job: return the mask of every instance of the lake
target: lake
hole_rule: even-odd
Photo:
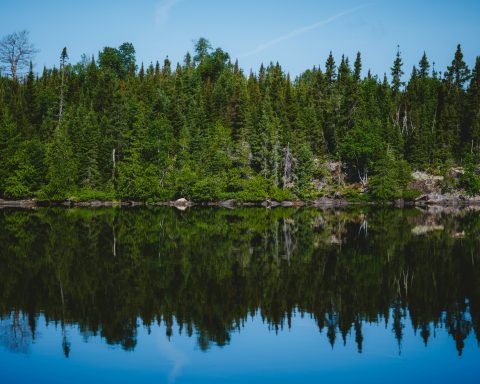
[[[0,209],[0,383],[82,383],[86,382],[225,383],[411,382],[475,382],[480,374],[480,212],[473,210],[353,207],[340,210],[304,208],[242,208],[234,209],[193,207],[183,211],[169,207],[146,207],[138,208],[38,208],[34,210]]]

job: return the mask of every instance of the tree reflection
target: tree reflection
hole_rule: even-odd
[[[32,329],[29,323],[30,317],[27,315],[21,314],[17,309],[10,314],[0,318],[0,345],[2,345],[12,352],[23,353],[28,353],[30,347],[34,339],[34,328]]]
[[[150,207],[139,209],[39,209],[34,211],[0,210],[0,283],[1,343],[12,350],[27,351],[34,337],[36,317],[41,310],[47,321],[61,322],[62,328],[62,347],[66,358],[72,351],[65,324],[77,324],[85,338],[99,334],[110,344],[118,344],[127,350],[136,348],[139,320],[148,327],[155,322],[164,323],[169,337],[175,328],[197,338],[199,347],[205,351],[212,344],[225,345],[230,342],[231,333],[241,328],[248,316],[257,312],[273,331],[289,327],[294,313],[312,315],[332,346],[352,333],[359,352],[363,352],[362,324],[388,321],[400,350],[408,313],[414,329],[427,345],[437,327],[444,326],[455,341],[458,353],[462,352],[465,340],[473,331],[479,340],[480,298],[479,242],[480,215],[467,211],[446,215],[407,210],[360,208],[337,211],[308,209],[276,209],[244,208],[235,210],[195,208],[183,212],[165,207]]]

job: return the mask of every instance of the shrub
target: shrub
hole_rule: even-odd
[[[460,178],[459,182],[461,187],[466,191],[466,193],[472,196],[475,195],[480,194],[480,177],[477,172],[476,165],[473,158],[469,155],[465,160],[465,164],[464,168],[465,172]]]
[[[219,177],[206,177],[199,180],[191,187],[191,189],[187,195],[189,198],[195,201],[213,201],[218,200],[222,198],[222,191],[224,190],[225,184],[223,178]]]

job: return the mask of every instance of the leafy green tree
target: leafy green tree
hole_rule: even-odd
[[[125,78],[131,71],[131,69],[135,70],[135,49],[131,43],[124,43],[118,48],[106,47],[99,53],[98,58],[98,63],[101,69],[107,69],[113,71],[117,76],[121,78]]]
[[[339,150],[341,158],[345,163],[350,177],[359,181],[366,186],[368,179],[368,175],[372,173],[373,164],[377,161],[382,150],[383,145],[380,134],[382,124],[378,121],[363,120],[355,125],[351,131],[347,135],[340,145]]]

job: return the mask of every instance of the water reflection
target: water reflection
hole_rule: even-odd
[[[332,347],[353,335],[358,352],[362,353],[365,336],[363,330],[366,324],[387,324],[398,343],[398,352],[402,353],[402,341],[407,321],[427,346],[439,327],[447,329],[460,355],[470,334],[480,340],[480,290],[479,247],[480,215],[474,211],[424,212],[417,209],[406,210],[361,208],[337,211],[309,209],[235,209],[194,208],[183,212],[166,207],[135,209],[38,209],[34,211],[0,210],[0,343],[12,351],[27,353],[36,336],[37,323],[41,315],[45,322],[55,324],[62,333],[62,347],[66,358],[75,347],[69,339],[68,326],[77,325],[85,340],[97,336],[126,350],[134,350],[137,345],[138,328],[162,324],[169,338],[175,331],[196,338],[199,349],[206,350],[213,344],[223,346],[229,344],[233,332],[241,330],[248,317],[257,314],[275,333],[291,326],[294,315],[311,316]],[[175,356],[180,368],[182,358]]]

